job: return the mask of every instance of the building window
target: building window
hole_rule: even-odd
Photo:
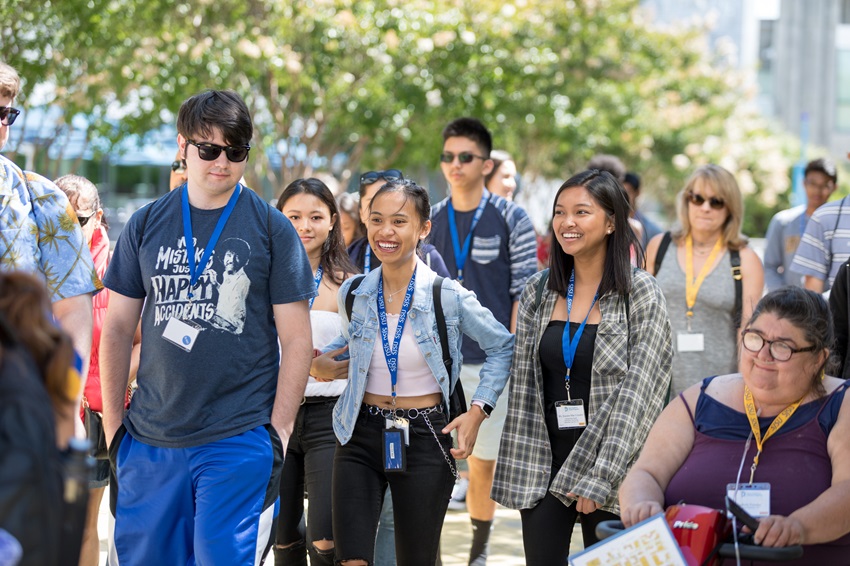
[[[777,20],[760,20],[758,58],[759,62],[758,73],[758,84],[760,94],[768,97],[773,96],[775,44],[775,31],[777,26]]]
[[[850,24],[850,0],[841,0],[840,5],[840,11],[839,24]]]
[[[837,124],[837,129],[841,131],[850,131],[850,50],[839,50],[836,52],[837,70],[836,76],[837,90],[837,106],[836,110]]]

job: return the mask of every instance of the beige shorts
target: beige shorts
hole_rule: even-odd
[[[472,455],[481,460],[496,460],[498,455],[500,441],[507,413],[507,396],[509,388],[506,386],[489,418],[484,420],[480,428]],[[471,403],[474,394],[480,382],[479,374],[483,366],[482,364],[463,364],[460,375],[467,403]]]

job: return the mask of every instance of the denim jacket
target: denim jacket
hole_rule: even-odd
[[[447,408],[451,389],[458,380],[462,361],[461,346],[463,333],[474,340],[485,350],[487,358],[480,372],[480,383],[471,400],[480,400],[493,407],[507,384],[513,350],[514,336],[496,320],[490,311],[479,303],[474,293],[464,288],[455,281],[447,279],[442,284],[442,300],[449,342],[449,351],[453,361],[452,376],[448,376],[443,361],[434,311],[432,288],[436,274],[422,262],[418,260],[414,293],[407,321],[410,325],[423,356],[439,384]],[[340,443],[346,444],[352,435],[366,388],[368,372],[374,348],[374,341],[380,339],[377,304],[381,267],[369,273],[354,292],[355,297],[350,324],[343,324],[342,334],[324,348],[326,352],[348,345],[350,359],[348,383],[335,407],[333,423],[335,433]],[[338,294],[339,312],[345,313],[345,301],[352,279],[342,283]]]

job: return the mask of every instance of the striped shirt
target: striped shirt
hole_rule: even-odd
[[[609,293],[598,300],[602,318],[598,327],[592,368],[588,424],[559,472],[551,479],[552,454],[544,416],[542,373],[539,357],[539,342],[555,308],[558,293],[545,289],[538,308],[534,304],[540,273],[530,279],[520,299],[516,339],[511,373],[508,412],[500,447],[491,497],[507,507],[520,509],[534,507],[549,491],[568,506],[573,500],[566,493],[573,493],[600,503],[603,510],[618,513],[618,488],[629,468],[636,459],[653,423],[662,410],[671,379],[672,339],[665,299],[655,279],[643,270],[635,269],[628,302],[619,294]]]
[[[809,275],[821,280],[826,280],[825,290],[830,288],[841,265],[850,259],[850,202],[846,197],[840,200],[828,203],[818,208],[809,220],[792,264],[792,270],[803,275]]]

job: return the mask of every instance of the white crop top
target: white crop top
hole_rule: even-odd
[[[339,314],[334,312],[311,310],[310,313],[313,347],[321,349],[340,334],[342,325],[342,320]],[[335,397],[341,395],[347,385],[348,379],[339,379],[328,382],[318,382],[310,375],[305,392],[305,397]]]
[[[402,397],[422,396],[441,392],[440,387],[418,346],[409,321],[405,325],[399,345],[398,368],[397,396]],[[371,394],[390,396],[392,392],[391,378],[386,361],[380,331],[376,337],[367,378],[366,391]],[[388,335],[392,344],[398,323],[399,315],[387,313]]]

